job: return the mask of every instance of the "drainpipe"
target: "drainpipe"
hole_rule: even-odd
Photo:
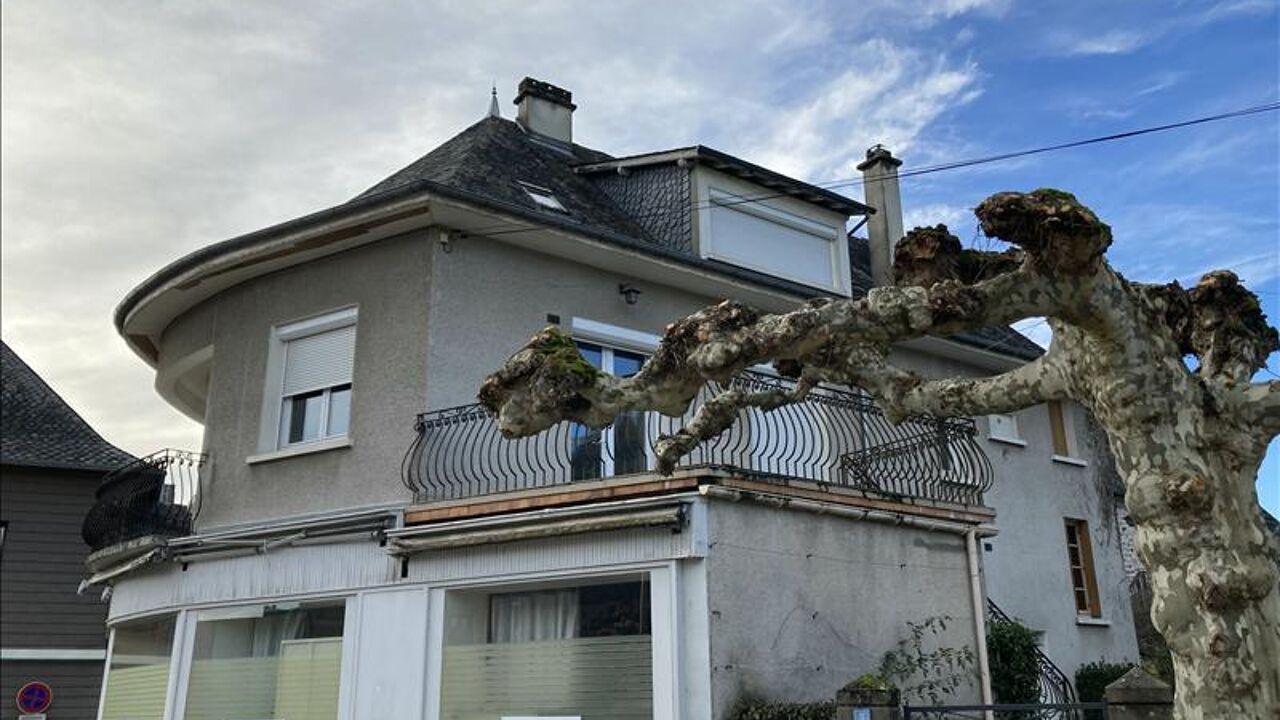
[[[982,704],[987,705],[993,704],[993,697],[991,687],[991,677],[986,643],[985,608],[981,587],[978,557],[978,547],[976,531],[970,530],[965,533],[966,549],[970,579],[970,592],[974,618],[974,629],[976,637]],[[991,720],[992,716],[990,711],[985,712],[987,720]]]

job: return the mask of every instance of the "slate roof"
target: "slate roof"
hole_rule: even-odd
[[[107,471],[134,460],[132,456],[107,442],[96,432],[5,343],[0,342],[0,464],[98,471]]]

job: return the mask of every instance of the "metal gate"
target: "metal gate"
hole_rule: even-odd
[[[1107,720],[1107,705],[1103,702],[1071,703],[996,704],[984,705],[959,705],[903,706],[903,720]]]

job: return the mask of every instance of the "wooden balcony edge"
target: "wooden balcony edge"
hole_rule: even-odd
[[[650,474],[590,481],[478,497],[411,505],[405,511],[403,523],[407,526],[594,503],[692,491],[705,484],[713,484],[747,492],[767,493],[903,514],[977,524],[990,522],[995,516],[994,510],[981,506],[962,505],[917,498],[902,500],[880,497],[855,489],[822,485],[800,480],[770,482],[744,477],[724,469],[710,468],[691,468],[678,471],[668,477]]]

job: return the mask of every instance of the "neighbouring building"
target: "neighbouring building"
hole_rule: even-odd
[[[238,717],[377,718],[723,718],[744,699],[819,700],[868,670],[907,633],[907,623],[951,616],[942,644],[979,650],[988,597],[1043,631],[1051,656],[1067,672],[1086,660],[1134,656],[1133,624],[1117,610],[1127,602],[1109,505],[1094,479],[1100,464],[1081,409],[1065,405],[995,419],[916,420],[893,427],[856,388],[821,388],[805,402],[769,414],[746,412],[734,430],[694,452],[669,478],[651,473],[650,442],[683,420],[636,412],[597,432],[567,422],[537,437],[505,442],[473,397],[480,380],[530,335],[551,323],[572,334],[585,358],[605,373],[633,374],[669,321],[727,297],[779,312],[810,298],[859,296],[885,271],[888,237],[902,231],[893,157],[881,149],[868,155],[869,205],[702,146],[616,158],[574,143],[571,94],[528,78],[518,88],[516,121],[489,115],[347,203],[207,247],[160,270],[124,298],[114,320],[129,346],[155,370],[158,393],[205,427],[202,452],[146,458],[108,479],[118,491],[95,506],[85,524],[94,548],[87,585],[108,588],[111,647],[101,718],[186,719]],[[991,374],[1037,357],[1040,349],[1010,329],[910,342],[898,350],[899,361],[929,373]],[[732,381],[755,388],[788,383],[761,367]],[[869,214],[871,243],[849,243],[848,226]],[[979,699],[978,681],[956,699]]]
[[[81,524],[95,499],[95,492],[105,472],[132,460],[131,456],[105,441],[6,344],[0,341],[0,719],[11,720],[19,716],[14,697],[26,683],[43,682],[53,691],[53,701],[46,714],[50,720],[87,720],[96,717],[107,643],[103,624],[107,613],[98,598],[77,594],[89,548],[81,538]]]

